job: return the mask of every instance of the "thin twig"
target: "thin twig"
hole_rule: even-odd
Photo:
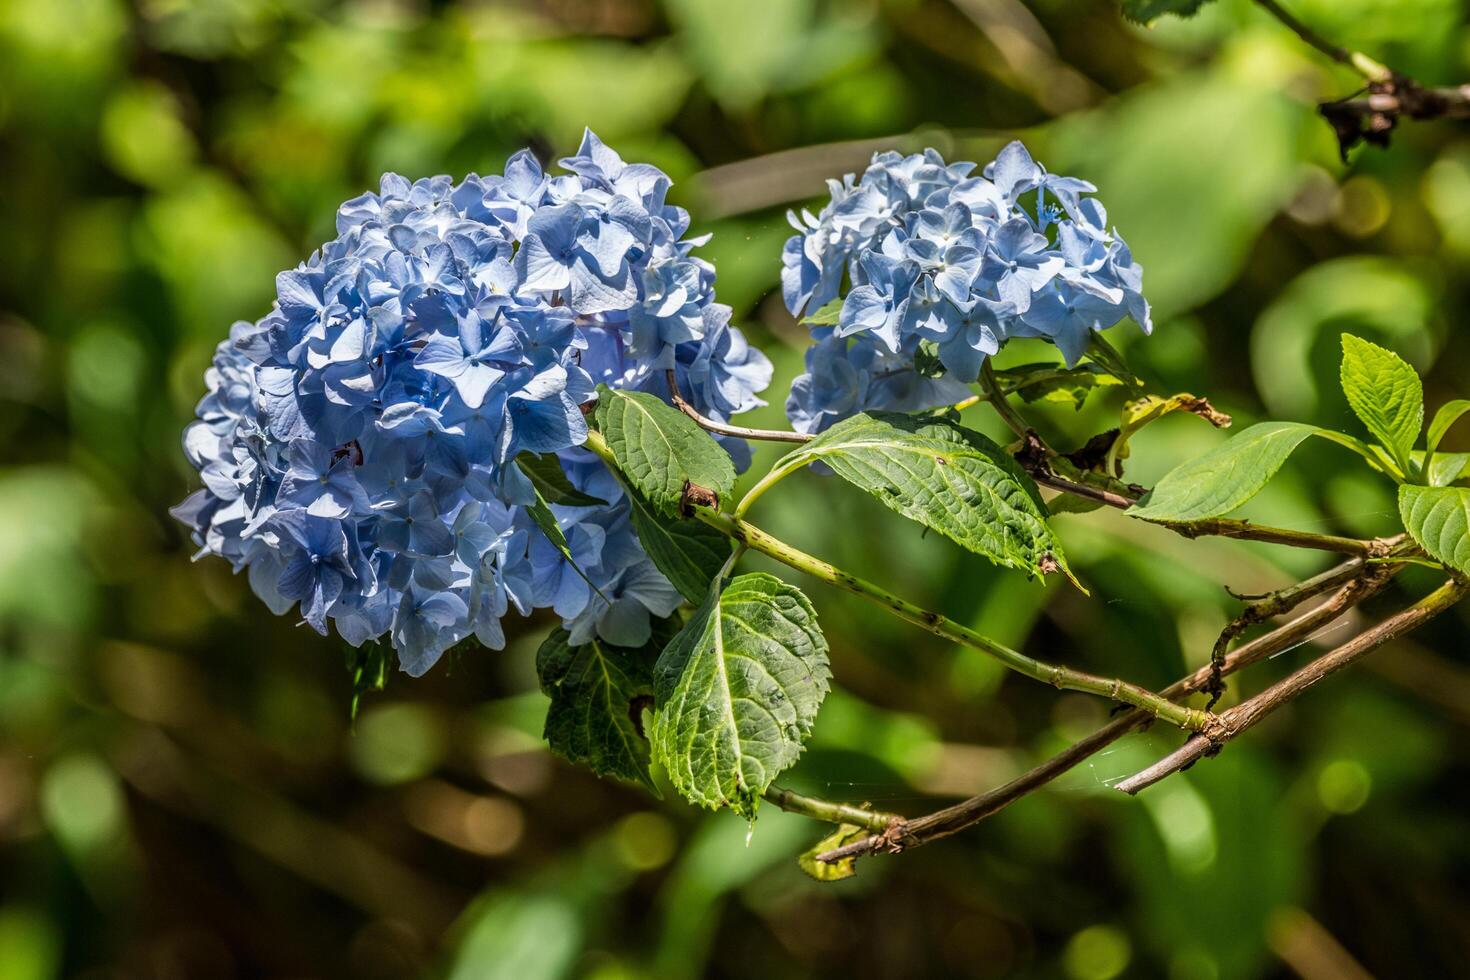
[[[1023,448],[1016,458],[1038,484],[1122,509],[1132,506],[1144,491],[1140,487],[1134,496],[1066,479],[1053,472],[1050,462],[1056,457],[1009,403],[987,359],[981,375],[986,400],[993,405],[1009,427],[1022,438]],[[1383,556],[1383,543],[1252,524],[1246,521],[1226,518],[1212,518],[1183,524],[1161,524],[1185,537],[1220,536],[1368,557]],[[704,429],[716,434],[754,440],[802,444],[812,440],[814,436],[793,431],[756,429],[721,423],[703,416],[682,397],[674,370],[668,370],[667,382],[673,404]]]
[[[1193,732],[1213,726],[1210,715],[1175,703],[1140,686],[1115,678],[1107,678],[1033,659],[940,614],[921,607],[879,586],[839,569],[776,538],[744,520],[702,506],[694,508],[694,517],[729,537],[796,570],[885,607],[897,617],[952,641],[982,651],[1012,670],[1060,689],[1082,691],[1142,709],[1146,713]]]
[[[1221,747],[1281,706],[1293,700],[1331,674],[1348,666],[1385,643],[1415,628],[1453,606],[1470,591],[1470,582],[1452,578],[1426,597],[1314,661],[1252,698],[1219,715],[1219,727],[1212,726],[1206,734],[1193,736],[1181,747],[1158,762],[1117,784],[1115,788],[1124,793],[1135,794],[1219,751]]]
[[[1187,538],[1214,536],[1234,538],[1364,557],[1384,557],[1389,547],[1380,539],[1364,540],[1254,524],[1245,520],[1226,518],[1210,518],[1186,523],[1153,522]],[[1024,451],[1015,457],[1038,484],[1124,510],[1132,506],[1146,491],[1142,488],[1131,488],[1127,494],[1059,476],[1050,468],[1056,458]]]
[[[670,392],[672,403],[685,414],[706,430],[716,434],[754,440],[780,442],[803,443],[811,440],[814,436],[793,431],[758,429],[731,425],[710,419],[702,415],[682,397],[674,369],[669,369],[666,373],[667,382]]]
[[[1096,732],[1006,784],[939,811],[907,821],[900,827],[891,824],[884,835],[874,835],[819,855],[817,859],[828,862],[856,856],[894,851],[893,839],[898,836],[900,848],[917,846],[951,835],[984,820],[1046,784],[1150,721],[1144,714],[1127,709]],[[1361,577],[1351,581],[1323,603],[1281,627],[1238,648],[1227,656],[1222,672],[1228,675],[1304,642],[1313,634],[1364,600],[1378,593],[1402,566],[1379,566]],[[1202,690],[1210,678],[1210,667],[1203,667],[1160,692],[1175,700]],[[1361,562],[1354,561],[1334,569],[1361,568]]]
[[[1100,502],[1118,509],[1126,509],[1137,501],[1131,498],[1107,489],[1068,480],[1053,474],[1032,472],[1033,479],[1040,485],[1076,496]]]
[[[786,811],[822,821],[837,824],[849,824],[861,827],[875,834],[883,834],[894,822],[902,823],[902,818],[897,815],[804,795],[781,787],[771,786],[763,795],[767,801]]]
[[[1335,44],[1323,37],[1298,19],[1274,0],[1256,0],[1257,4],[1270,13],[1303,41],[1336,62],[1352,68],[1369,81],[1386,81],[1392,77],[1392,71],[1365,55]]]
[[[1418,120],[1470,118],[1470,85],[1447,87],[1426,86],[1413,78],[1394,70],[1362,52],[1349,49],[1327,40],[1287,11],[1275,0],[1256,0],[1257,4],[1273,16],[1306,43],[1336,62],[1352,69],[1367,80],[1367,95],[1319,103],[1318,111],[1334,129],[1344,161],[1356,143],[1365,141],[1385,148],[1399,119],[1405,117]]]
[[[1034,431],[1010,404],[996,376],[991,360],[987,357],[983,363],[979,378],[982,390],[992,406],[1011,430],[1024,441],[1039,440]]]
[[[1190,731],[1199,731],[1214,724],[1208,713],[1181,706],[1142,687],[1116,678],[1103,677],[1033,659],[944,616],[900,597],[876,584],[850,574],[775,537],[744,520],[719,511],[705,504],[689,507],[692,516],[749,549],[765,555],[792,568],[882,606],[897,617],[951,641],[974,648],[993,657],[1011,670],[1060,689],[1081,691],[1143,709],[1148,714]],[[618,472],[616,457],[600,432],[590,429],[584,446],[602,459],[614,472]]]
[[[1335,588],[1360,574],[1365,567],[1363,559],[1354,559],[1294,585],[1257,598],[1253,601],[1223,629],[1212,648],[1210,660],[1210,676],[1203,690],[1210,696],[1205,709],[1212,710],[1224,693],[1224,668],[1230,644],[1252,626],[1287,613],[1314,597]]]

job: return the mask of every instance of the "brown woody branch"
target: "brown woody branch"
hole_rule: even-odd
[[[1333,673],[1348,666],[1385,643],[1416,628],[1454,605],[1470,591],[1470,582],[1452,578],[1434,592],[1402,611],[1367,630],[1257,695],[1219,715],[1218,725],[1204,734],[1192,737],[1181,747],[1159,762],[1119,783],[1115,788],[1125,793],[1134,794],[1218,751],[1226,743],[1251,727],[1273,711],[1296,698]]]
[[[1299,20],[1274,0],[1255,1],[1308,44],[1334,61],[1358,72],[1367,82],[1365,93],[1348,98],[1321,103],[1317,109],[1335,130],[1344,163],[1350,150],[1361,141],[1386,148],[1391,133],[1401,118],[1420,120],[1470,118],[1470,85],[1447,87],[1427,86],[1380,63],[1366,54],[1348,49],[1327,40]]]
[[[670,368],[666,373],[666,379],[672,402],[676,407],[705,430],[715,434],[753,440],[798,443],[810,441],[813,437],[807,434],[793,431],[759,429],[732,425],[707,418],[683,398],[677,382],[676,372]]]
[[[1308,600],[1339,586],[1362,574],[1365,565],[1360,559],[1345,563],[1295,585],[1257,598],[1253,601],[1223,629],[1211,651],[1210,664],[1210,676],[1203,689],[1210,697],[1206,710],[1212,710],[1224,692],[1224,669],[1230,644],[1251,627],[1278,616],[1284,615]]]
[[[1384,557],[1390,552],[1391,542],[1381,539],[1364,540],[1254,524],[1245,520],[1226,518],[1210,518],[1186,523],[1162,523],[1158,525],[1191,539],[1203,536],[1219,536],[1364,557]],[[1148,491],[1143,488],[1112,481],[1114,488],[1105,488],[1058,475],[1051,467],[1056,457],[1036,451],[1028,440],[1016,455],[1017,461],[1039,485],[1102,503],[1118,509],[1127,509]]]
[[[817,856],[819,860],[830,862],[875,853],[892,853],[955,834],[985,819],[1074,768],[1078,764],[1151,721],[1146,714],[1129,708],[1091,735],[1006,784],[934,813],[887,826],[884,831]],[[1361,602],[1381,591],[1403,565],[1381,564],[1369,566],[1361,559],[1353,559],[1315,578],[1278,593],[1286,603],[1299,592],[1312,592],[1325,576],[1348,576],[1346,583],[1321,604],[1275,630],[1237,648],[1227,656],[1220,672],[1225,676],[1307,641],[1314,633]],[[1162,691],[1163,696],[1178,700],[1205,689],[1213,670],[1206,665]]]

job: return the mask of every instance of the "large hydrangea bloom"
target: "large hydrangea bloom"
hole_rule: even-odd
[[[1116,231],[1108,231],[1106,213],[1088,182],[1047,173],[1019,142],[1012,142],[976,177],[971,163],[946,164],[935,150],[907,157],[891,152],[876,154],[861,179],[830,180],[831,201],[816,217],[808,211],[788,216],[797,233],[784,246],[782,280],[784,300],[794,316],[813,313],[845,294],[836,325],[815,327],[805,373],[795,380],[786,406],[797,429],[812,433],[866,408],[914,412],[964,399],[986,360],[1011,337],[1042,337],[1057,345],[1071,366],[1084,354],[1092,334],[1131,316],[1147,333],[1152,327],[1148,305],[1141,292],[1142,272]]]
[[[473,634],[492,649],[503,646],[502,616],[549,606],[580,642],[596,634],[614,644],[636,646],[650,636],[650,616],[668,616],[681,600],[639,545],[617,480],[583,448],[587,430],[582,410],[599,383],[668,395],[666,374],[673,369],[683,394],[703,413],[720,421],[758,405],[771,365],[730,323],[730,309],[714,302],[714,269],[690,253],[704,239],[686,239],[688,213],[664,202],[670,180],[653,166],[627,163],[589,132],[562,176],[548,176],[528,150],[511,157],[502,176],[409,180],[385,174],[380,190],[344,203],[337,214],[338,236],[301,266],[278,276],[275,308],[257,323],[236,323],[206,375],[208,391],[183,442],[205,485],[174,510],[202,549],[246,570],[254,592],[278,615],[298,605],[304,621],[325,635],[329,623],[353,646],[388,634],[406,671],[421,675],[452,645]],[[515,459],[521,453],[556,454],[574,487],[606,504],[553,508],[584,580],[535,527],[526,509],[536,494]],[[744,443],[729,442],[738,465],[747,461]]]

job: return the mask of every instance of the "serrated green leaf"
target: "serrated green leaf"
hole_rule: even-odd
[[[677,517],[686,484],[696,484],[723,498],[733,489],[735,474],[730,455],[690,418],[652,394],[615,389],[599,386],[595,421],[622,472],[659,512],[670,517]]]
[[[1372,435],[1386,447],[1400,465],[1407,469],[1409,456],[1422,428],[1424,412],[1422,383],[1413,368],[1395,353],[1351,334],[1342,334],[1343,355],[1340,372],[1342,389],[1352,409]]]
[[[1427,554],[1446,565],[1466,574],[1470,574],[1470,488],[1401,485],[1398,496],[1400,515],[1406,529]]]
[[[809,326],[834,326],[839,323],[841,311],[845,301],[839,298],[829,302],[813,313],[803,318],[800,323]]]
[[[1429,426],[1426,438],[1426,447],[1431,454],[1436,451],[1443,437],[1452,425],[1470,410],[1470,400],[1458,399],[1442,405],[1435,414]]]
[[[869,832],[860,826],[840,823],[835,831],[819,840],[816,844],[798,856],[798,864],[802,871],[814,879],[825,882],[839,881],[856,875],[856,857],[850,857],[829,863],[817,860],[817,855],[836,849],[866,836]]]
[[[1126,383],[1112,374],[1104,367],[1095,363],[1084,363],[1072,368],[1052,362],[1024,364],[995,372],[1003,392],[1019,394],[1028,404],[1040,401],[1071,404],[1080,411],[1091,392],[1102,388],[1122,386]]]
[[[1046,522],[1047,511],[1034,483],[1005,451],[983,435],[945,420],[924,420],[888,413],[869,413],[847,418],[780,460],[772,471],[790,471],[820,459],[842,478],[877,497],[884,505],[1005,567],[1017,568],[1033,575],[1066,568],[1063,549]]]
[[[659,658],[654,670],[656,713],[651,734],[654,758],[663,765],[673,783],[690,802],[713,808],[728,806],[748,818],[754,816],[760,797],[775,777],[797,761],[831,679],[826,645],[810,603],[799,590],[765,573],[750,573],[733,578],[721,592],[713,590]]]
[[[1165,14],[1171,14],[1183,17],[1193,16],[1204,4],[1212,0],[1122,0],[1122,11],[1127,18],[1141,24],[1147,24]]]
[[[527,451],[518,455],[514,461],[547,504],[578,507],[587,506],[606,505],[607,501],[589,495],[576,489],[567,477],[559,459],[553,453],[542,456]]]
[[[1288,422],[1269,422],[1256,424],[1242,431],[1217,448],[1172,470],[1157,483],[1152,491],[1126,512],[1133,517],[1161,523],[1182,523],[1220,516],[1236,508],[1257,494],[1303,441],[1323,432],[1314,426]]]
[[[661,516],[635,491],[629,490],[632,524],[642,546],[654,563],[687,601],[698,605],[707,596],[712,581],[729,557],[733,544],[730,539],[715,529],[696,520],[678,520]]]
[[[609,775],[639,783],[659,794],[649,772],[650,748],[642,728],[642,711],[653,704],[653,666],[660,651],[674,630],[660,622],[648,644],[638,649],[611,646],[595,638],[573,647],[568,631],[556,627],[538,649],[536,664],[541,689],[551,700],[545,722],[543,736],[554,753],[601,776]]]
[[[553,545],[562,557],[599,597],[607,601],[604,595],[575,561],[564,533],[546,501],[537,490],[537,496],[534,503],[524,507],[534,524]]]

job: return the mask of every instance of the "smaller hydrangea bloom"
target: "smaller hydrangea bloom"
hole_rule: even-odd
[[[596,636],[625,647],[647,642],[654,618],[671,615],[681,597],[640,547],[620,484],[595,456],[580,447],[588,435],[583,409],[599,383],[668,395],[666,373],[673,370],[686,398],[707,415],[722,420],[760,405],[772,365],[730,322],[730,309],[714,301],[714,268],[694,255],[687,213],[664,202],[670,180],[649,164],[628,164],[589,131],[560,176],[547,175],[529,150],[512,155],[501,175],[409,180],[393,174],[337,211],[337,235],[301,266],[277,276],[277,302],[261,321],[235,324],[206,375],[207,392],[184,436],[185,453],[205,484],[174,510],[200,550],[229,560],[274,613],[298,608],[304,622],[324,635],[333,627],[352,646],[387,636],[408,673],[422,675],[452,646],[472,635],[492,649],[504,646],[503,616],[551,607],[579,643]],[[524,452],[556,457],[573,486],[604,504],[552,507],[581,575],[535,527],[526,508],[536,494],[515,459]],[[742,467],[750,457],[739,440],[721,440]]]
[[[863,410],[918,411],[964,399],[987,359],[1013,337],[1040,337],[1058,346],[1070,367],[1084,355],[1092,335],[1130,317],[1148,334],[1152,329],[1149,306],[1142,293],[1142,272],[1085,180],[1049,174],[1019,142],[1012,142],[977,176],[974,163],[947,164],[934,149],[906,157],[891,152],[876,154],[864,174],[829,182],[830,201],[817,216],[806,210],[787,216],[796,232],[783,247],[782,293],[790,313],[800,318],[842,298],[836,326],[813,326],[806,373],[796,378],[787,401],[787,413],[796,429],[814,433]],[[927,344],[943,369],[921,368],[920,347]]]

